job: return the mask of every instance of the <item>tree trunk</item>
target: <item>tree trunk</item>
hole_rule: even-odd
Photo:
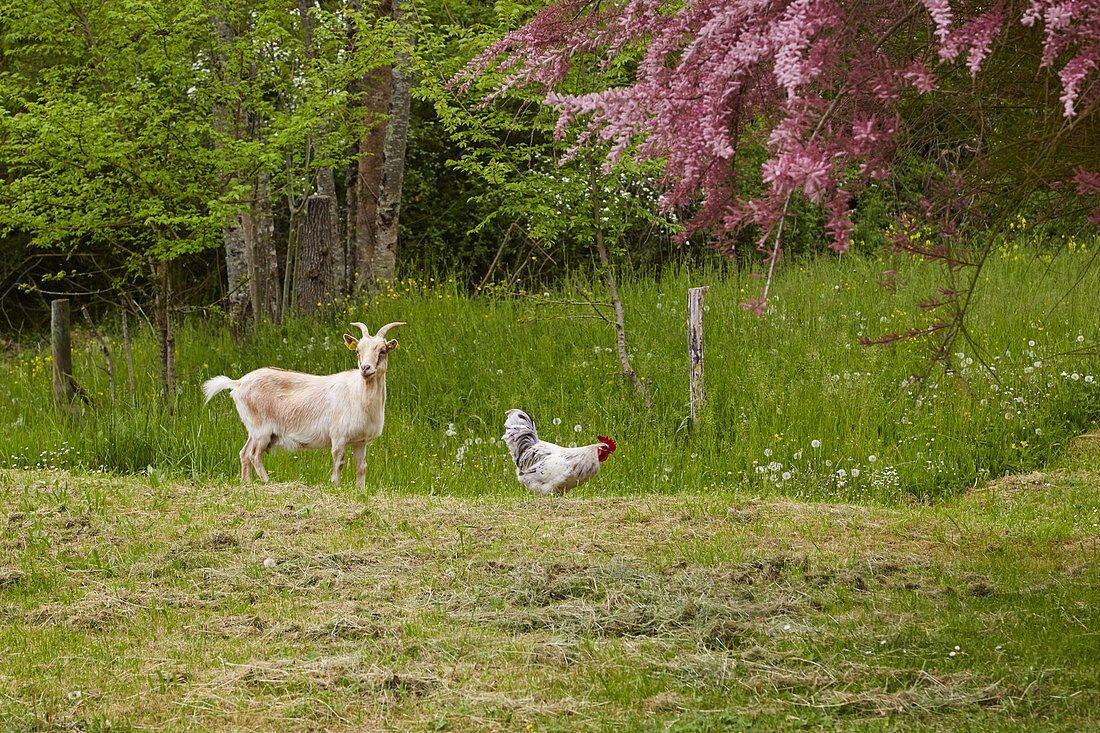
[[[363,123],[364,131],[359,143],[356,181],[355,230],[356,290],[373,290],[377,276],[373,269],[377,250],[381,246],[379,242],[378,211],[382,182],[387,124],[386,118],[390,110],[392,67],[387,65],[372,70],[364,77],[362,85],[362,103],[366,113]],[[392,15],[392,0],[379,0],[374,7],[376,15],[381,19]]]
[[[278,266],[276,252],[274,218],[272,212],[272,205],[270,173],[265,170],[259,173],[257,180],[257,194],[254,211],[255,223],[256,268],[251,275],[261,281],[262,299],[256,311],[256,318],[270,322],[277,322],[281,311],[281,292],[278,286]]]
[[[350,294],[357,291],[359,265],[357,255],[358,231],[358,201],[359,197],[357,143],[348,150],[348,162],[345,167],[345,196],[343,204],[344,224],[341,243],[344,254],[344,278],[341,285],[344,292]],[[347,22],[346,42],[348,55],[353,54],[357,43],[358,31],[350,15]],[[361,103],[362,80],[353,79],[348,82],[347,91],[348,97],[358,107]],[[354,10],[360,10],[359,0],[349,0],[349,6]]]
[[[335,298],[343,295],[345,291],[347,263],[345,244],[340,227],[340,210],[333,167],[328,165],[317,167],[317,194],[331,198],[329,228],[330,234],[326,239],[329,249],[327,257],[331,270],[327,285],[327,291]],[[303,47],[307,58],[311,60],[317,57],[314,36],[314,21],[308,12],[315,0],[296,0],[302,31]],[[317,125],[316,136],[321,139],[330,133],[331,125],[328,119],[322,118]],[[284,302],[284,310],[292,309],[292,303]],[[299,279],[295,274],[291,282],[297,283]]]
[[[59,406],[71,408],[75,392],[75,382],[72,372],[70,320],[70,305],[68,299],[54,299],[51,303],[52,365],[52,380],[55,399]]]
[[[409,124],[413,67],[410,55],[403,50],[399,50],[391,74],[389,117],[386,123],[382,167],[377,214],[377,238],[372,265],[372,274],[376,281],[392,282],[395,278],[399,229],[399,219],[405,157]],[[398,25],[405,27],[406,0],[393,0],[393,16]]]
[[[244,227],[240,216],[229,216],[223,226],[223,236],[226,262],[228,291],[227,300],[227,314],[234,331],[241,333],[249,321],[249,308],[251,304],[248,259],[245,243]]]
[[[345,292],[347,261],[345,254],[345,248],[344,239],[340,224],[339,204],[333,169],[329,166],[323,166],[318,171],[318,195],[331,198],[330,215],[330,258],[332,265],[331,290],[334,298],[343,296]]]
[[[175,391],[174,333],[171,323],[171,295],[168,262],[154,260],[151,264],[155,280],[154,316],[159,352],[161,389],[162,401],[165,407],[171,409]]]
[[[617,284],[604,240],[604,232],[601,222],[601,209],[596,166],[594,162],[591,169],[590,184],[592,198],[596,249],[605,273],[605,279],[614,308],[617,351],[624,374],[632,384],[647,408],[651,407],[652,399],[645,383],[637,376],[630,363],[626,343],[625,316],[624,309],[617,290]]]
[[[275,249],[273,218],[271,214],[270,179],[265,171],[257,177],[250,211],[241,214],[249,278],[249,291],[253,309],[253,329],[257,331],[262,322],[276,322],[279,311],[280,291],[278,285],[278,273]]]
[[[366,128],[359,144],[356,195],[356,239],[355,246],[357,271],[356,290],[374,290],[376,275],[373,268],[379,244],[378,217],[379,196],[383,171],[385,134],[386,127],[385,116],[388,112],[391,75],[389,66],[374,71],[366,81],[365,105],[370,112],[364,123]]]
[[[313,313],[330,307],[334,293],[334,271],[332,254],[336,237],[332,227],[332,210],[336,207],[332,197],[317,195],[308,199],[304,221],[301,230],[296,282],[296,294],[295,301],[299,310],[304,313]]]
[[[233,330],[238,334],[242,333],[249,323],[252,300],[249,279],[250,268],[242,218],[237,214],[229,214],[223,223],[222,230],[225,253],[227,277],[227,293],[226,312]],[[219,102],[213,107],[214,129],[226,138],[235,139],[240,137],[241,122],[238,110],[223,102]],[[214,16],[212,22],[216,36],[224,46],[229,47],[236,40],[236,30],[223,16]],[[220,48],[214,52],[214,63],[231,87],[236,77],[229,67],[226,57]],[[232,187],[238,180],[237,171],[223,171],[227,187]],[[215,136],[215,145],[222,145],[220,138]]]
[[[128,324],[127,311],[125,306],[123,306],[121,312],[124,351],[127,367],[129,393],[132,407],[136,407],[136,396],[134,376],[134,369]]]

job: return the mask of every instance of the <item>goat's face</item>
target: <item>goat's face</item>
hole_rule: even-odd
[[[370,379],[386,374],[388,353],[399,347],[396,339],[386,341],[384,337],[386,331],[397,325],[405,325],[401,323],[392,323],[382,328],[377,335],[371,336],[364,325],[360,323],[353,323],[362,329],[364,337],[357,339],[344,333],[344,340],[348,348],[356,351],[358,369],[364,379]]]

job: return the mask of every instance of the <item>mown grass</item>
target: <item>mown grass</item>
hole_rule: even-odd
[[[1100,586],[1100,474],[1068,468],[999,480],[931,505],[876,507],[755,496],[741,492],[601,495],[593,491],[556,501],[514,493],[441,495],[382,488],[369,494],[292,482],[266,485],[12,470],[0,470],[0,719],[5,730],[75,729],[668,730],[820,729],[877,730],[1088,730],[1100,725]]]
[[[72,420],[51,406],[49,353],[33,347],[6,358],[0,392],[0,466],[69,468],[221,480],[236,475],[244,432],[229,399],[223,394],[204,409],[199,386],[213,374],[239,375],[265,364],[324,374],[353,366],[339,338],[358,319],[374,328],[397,319],[410,324],[394,332],[404,347],[391,359],[386,433],[370,447],[368,485],[377,489],[445,494],[505,496],[519,491],[499,438],[505,410],[520,406],[534,415],[542,437],[561,443],[593,441],[598,433],[614,437],[620,448],[598,480],[600,493],[742,490],[804,498],[893,503],[951,493],[985,478],[1044,466],[1100,416],[1100,329],[1095,300],[1100,274],[1085,267],[1097,242],[1060,247],[1051,259],[1033,244],[1003,246],[985,269],[970,317],[970,340],[959,340],[951,374],[935,370],[924,383],[910,379],[927,371],[930,340],[915,339],[884,347],[862,347],[857,339],[926,326],[933,317],[918,306],[940,283],[940,265],[903,258],[823,258],[787,264],[773,289],[774,301],[762,320],[738,306],[761,282],[738,268],[670,271],[660,278],[622,275],[633,364],[653,389],[653,409],[644,409],[620,373],[611,329],[584,309],[560,304],[604,297],[600,286],[581,276],[555,290],[514,296],[462,294],[449,280],[406,281],[366,303],[343,304],[327,317],[294,320],[239,339],[219,322],[190,317],[177,330],[179,385],[171,413],[159,407],[153,343],[144,333],[136,342],[137,407],[128,404],[119,338],[112,338],[121,397],[112,408],[98,346],[77,332],[76,376],[97,401]],[[685,306],[687,288],[709,283],[705,315],[708,406],[699,427],[688,426]],[[329,470],[327,452],[268,457],[273,477],[321,482]],[[897,293],[881,286],[886,269],[896,272]]]

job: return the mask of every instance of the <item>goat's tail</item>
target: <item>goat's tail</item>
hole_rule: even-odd
[[[223,375],[219,375],[206,381],[202,386],[202,390],[205,396],[204,406],[213,396],[224,390],[231,389],[238,386],[239,382]]]

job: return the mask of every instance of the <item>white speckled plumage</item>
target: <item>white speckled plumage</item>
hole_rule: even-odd
[[[546,496],[562,495],[591,479],[599,472],[601,451],[605,457],[615,448],[602,442],[576,447],[564,447],[539,439],[533,420],[524,410],[509,410],[502,439],[509,449],[517,467],[516,474],[519,482],[534,493]]]

